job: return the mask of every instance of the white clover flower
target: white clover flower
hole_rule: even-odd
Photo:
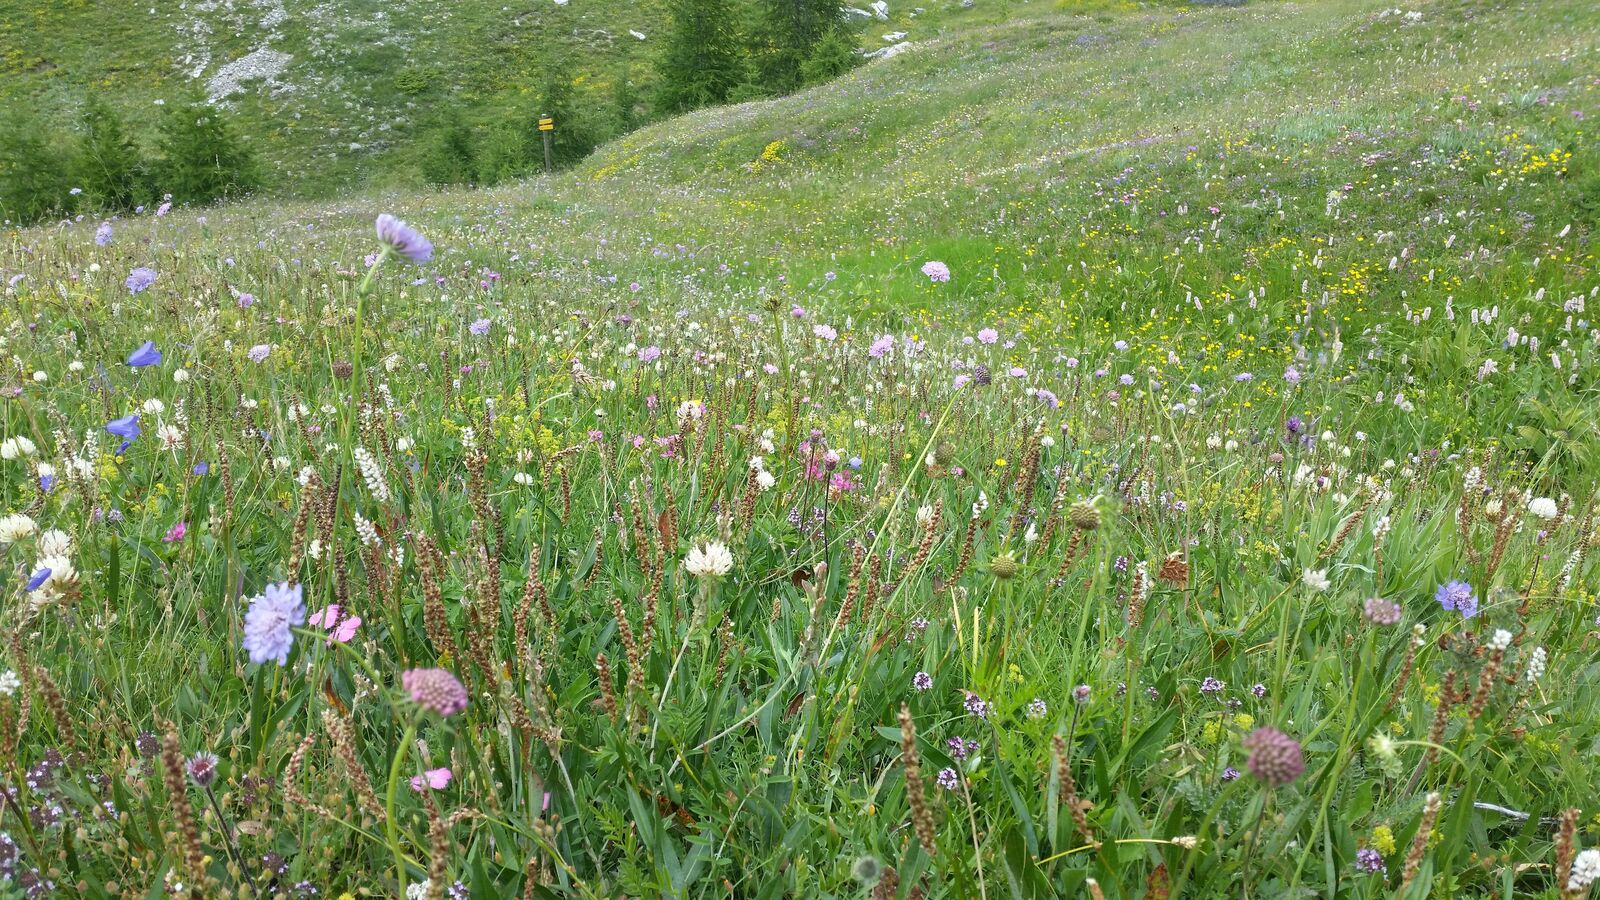
[[[38,530],[38,523],[19,512],[0,520],[0,544],[13,544],[25,538]]]
[[[21,686],[21,679],[15,671],[9,669],[0,674],[0,695],[8,696],[13,696]]]
[[[69,556],[72,552],[74,544],[71,536],[64,531],[57,529],[52,529],[42,532],[39,536],[37,544],[39,555],[44,556]]]
[[[1504,651],[1510,646],[1513,636],[1508,630],[1503,629],[1499,629],[1494,632],[1488,644],[1489,649],[1496,651]]]
[[[49,569],[50,573],[45,580],[36,590],[39,599],[46,601],[56,599],[69,591],[77,582],[78,578],[76,570],[70,559],[64,556],[41,556],[34,567],[38,570]]]
[[[1578,854],[1573,862],[1567,888],[1569,892],[1576,893],[1586,891],[1596,880],[1600,880],[1600,849],[1586,849]]]
[[[775,486],[776,482],[775,476],[770,472],[763,470],[757,474],[757,484],[762,491],[768,490]]]
[[[180,368],[174,371],[172,376],[174,383],[181,384],[189,380],[190,374],[186,369]]]
[[[518,471],[513,477],[513,481],[517,484],[523,486],[531,486],[534,482],[533,476],[526,472]]]
[[[1534,497],[1528,503],[1528,509],[1530,513],[1539,518],[1547,520],[1554,519],[1558,514],[1558,508],[1556,503],[1553,499],[1545,497]]]
[[[1327,575],[1326,570],[1316,570],[1307,568],[1303,571],[1302,580],[1307,587],[1316,592],[1323,592],[1329,589],[1331,582]]]
[[[150,398],[145,401],[142,406],[142,411],[146,414],[154,416],[159,415],[165,411],[165,406],[164,402],[157,398]]]
[[[163,449],[170,450],[182,447],[185,441],[184,431],[172,424],[162,424],[157,430],[157,436]]]
[[[692,575],[699,577],[720,577],[729,573],[733,565],[732,555],[727,546],[718,540],[701,545],[696,545],[690,551],[685,560],[685,568]]]

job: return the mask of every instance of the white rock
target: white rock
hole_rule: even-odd
[[[870,4],[870,8],[878,20],[888,21],[888,5],[887,0],[875,0]]]
[[[901,31],[884,34],[882,37],[885,42],[894,43],[902,41],[907,36],[907,32]]]
[[[873,59],[884,59],[893,57],[915,46],[913,42],[905,41],[896,44],[863,54],[866,58]]]
[[[848,15],[852,15],[864,18],[872,18],[872,12],[855,7],[846,6],[842,10]]]
[[[629,34],[640,41],[646,40],[646,35],[638,31],[630,29]]]

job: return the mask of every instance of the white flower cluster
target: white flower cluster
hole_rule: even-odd
[[[689,574],[698,577],[720,577],[729,573],[733,565],[732,554],[728,547],[719,540],[693,546],[685,560],[685,567]]]
[[[391,498],[391,492],[384,477],[381,464],[373,454],[361,445],[352,450],[355,461],[363,479],[374,498],[380,502],[388,502]]]

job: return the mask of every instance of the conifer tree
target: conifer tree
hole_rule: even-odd
[[[725,101],[744,76],[744,67],[732,8],[727,0],[668,0],[670,24],[663,52],[657,62],[657,105],[662,112],[670,114]]]
[[[82,189],[88,201],[107,211],[129,211],[145,200],[150,193],[147,166],[132,138],[128,135],[119,116],[97,94],[89,94],[81,119],[82,130],[72,169],[72,180]]]
[[[206,203],[247,193],[259,184],[259,168],[253,151],[237,134],[222,111],[196,96],[171,107],[160,127],[161,160],[159,170],[163,189],[178,203]]]

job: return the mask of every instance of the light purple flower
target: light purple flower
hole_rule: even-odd
[[[271,346],[267,344],[259,344],[251,347],[247,355],[251,362],[258,363],[264,362],[271,353]]]
[[[988,345],[995,344],[998,340],[998,332],[992,328],[986,328],[979,331],[977,335],[977,340],[981,343]]]
[[[280,666],[285,665],[294,639],[292,628],[306,623],[306,614],[302,586],[298,584],[281,583],[268,585],[263,595],[255,599],[246,614],[243,627],[243,645],[252,664],[264,664],[269,661],[276,661]]]
[[[653,345],[639,349],[637,356],[639,361],[643,363],[650,363],[659,360],[663,351],[658,347]]]
[[[147,267],[137,267],[132,270],[126,280],[125,285],[131,293],[138,294],[149,288],[156,280],[157,274],[154,270]]]
[[[376,218],[375,229],[380,241],[412,262],[418,264],[428,262],[433,257],[433,246],[430,241],[409,225],[389,214],[381,214]]]
[[[109,222],[104,222],[100,224],[95,233],[94,240],[97,245],[102,246],[108,245],[113,240],[113,228]]]
[[[935,283],[944,283],[950,280],[951,274],[947,265],[941,261],[933,260],[925,263],[921,268],[922,273]]]
[[[481,318],[472,322],[469,326],[470,333],[481,336],[487,334],[491,326],[491,320],[486,318]]]

